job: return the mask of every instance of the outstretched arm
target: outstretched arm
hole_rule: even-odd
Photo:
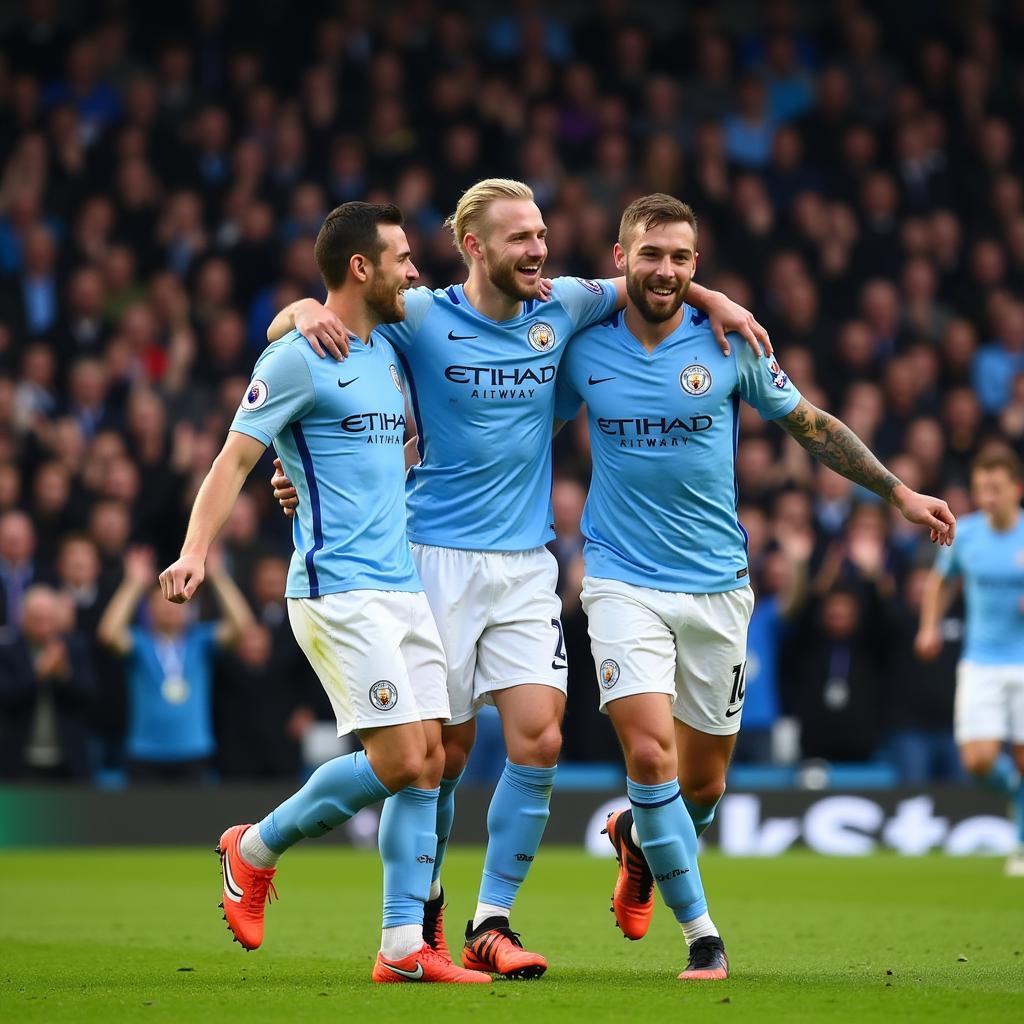
[[[940,624],[954,597],[958,584],[957,579],[945,579],[938,571],[932,570],[927,576],[922,594],[918,632],[914,643],[915,653],[924,660],[933,660],[941,651],[943,641],[940,629]]]
[[[273,343],[293,330],[299,330],[319,357],[324,357],[326,352],[338,360],[346,358],[349,352],[348,332],[342,320],[324,305],[312,298],[302,298],[288,305],[276,315],[267,330],[268,343]]]
[[[205,565],[210,546],[227,519],[245,480],[267,447],[254,437],[233,430],[229,432],[228,438],[199,489],[193,508],[180,558],[160,574],[160,584],[164,597],[174,603],[184,603],[191,598],[205,577]]]
[[[955,534],[955,519],[944,501],[912,491],[884,466],[856,434],[839,419],[802,399],[791,412],[776,421],[820,462],[853,482],[866,488],[896,507],[909,521],[930,527],[932,541],[950,545]]]
[[[133,644],[129,627],[139,603],[147,591],[154,584],[156,573],[153,553],[150,548],[130,548],[124,557],[124,575],[121,583],[111,598],[97,626],[97,637],[102,644],[121,656],[130,654]]]

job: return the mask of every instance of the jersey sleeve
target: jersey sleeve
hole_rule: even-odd
[[[582,397],[571,380],[568,368],[568,360],[563,360],[556,379],[555,408],[555,420],[571,421],[576,417],[583,402]]]
[[[406,351],[410,346],[432,307],[434,299],[433,292],[427,287],[409,288],[404,294],[405,310],[405,317],[402,321],[381,325],[374,331],[387,339],[400,353]]]
[[[942,579],[952,579],[960,576],[962,572],[961,564],[958,552],[959,551],[956,539],[955,538],[952,545],[939,547],[933,568]]]
[[[269,447],[277,435],[290,423],[300,419],[312,409],[315,403],[315,389],[312,377],[304,355],[296,345],[277,343],[268,347],[255,365],[250,383],[229,429],[251,436]]]
[[[571,277],[560,277],[553,280],[552,299],[559,302],[568,314],[574,326],[578,330],[607,319],[615,309],[617,304],[617,294],[614,284],[609,280],[593,280]]]
[[[762,418],[767,420],[776,419],[786,415],[796,407],[802,397],[783,370],[774,356],[757,356],[741,336],[732,333],[729,338],[737,363],[739,393],[742,398],[758,411]]]

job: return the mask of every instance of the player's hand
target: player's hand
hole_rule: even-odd
[[[140,587],[149,587],[152,583],[156,574],[155,560],[153,551],[150,547],[136,546],[128,549],[125,555],[123,563],[124,577]]]
[[[938,629],[929,629],[922,627],[915,638],[914,647],[915,654],[922,660],[929,661],[937,657],[941,650],[943,643],[942,637]]]
[[[294,510],[298,505],[298,498],[296,489],[284,472],[283,467],[279,458],[274,458],[275,472],[271,479],[274,497],[278,501],[284,515],[290,519],[295,515]]]
[[[894,503],[901,513],[908,521],[929,527],[931,542],[946,546],[951,545],[955,537],[956,521],[946,502],[940,499],[913,491],[901,484],[893,492]]]
[[[732,300],[722,292],[710,292],[707,311],[713,333],[724,355],[729,355],[731,350],[726,332],[735,332],[742,336],[757,356],[773,354],[773,348],[767,331],[746,308]]]
[[[418,449],[418,436],[413,436],[406,441],[404,445],[405,467],[407,472],[411,468],[419,464],[421,462]]]
[[[196,555],[190,555],[181,557],[161,573],[159,579],[162,593],[165,599],[173,603],[181,604],[191,599],[205,577],[205,560]]]
[[[319,357],[323,358],[326,352],[340,362],[349,355],[349,332],[340,318],[325,306],[313,299],[303,299],[296,306],[294,317],[295,329],[305,337],[310,346]]]
[[[538,297],[541,302],[546,302],[550,300],[553,289],[553,279],[547,278],[541,278],[539,283],[538,292]]]

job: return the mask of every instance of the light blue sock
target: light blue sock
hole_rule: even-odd
[[[701,836],[714,820],[716,810],[721,798],[709,806],[698,804],[688,799],[684,795],[683,802],[695,828],[697,837]]]
[[[642,850],[663,898],[680,923],[692,921],[708,911],[697,861],[697,838],[694,825],[684,805],[677,779],[654,785],[639,784],[627,778],[627,792],[632,805],[634,822]]]
[[[1007,753],[1002,752],[997,757],[988,774],[978,779],[984,787],[994,792],[1012,796],[1019,790],[1020,776],[1012,759]]]
[[[442,866],[446,853],[455,814],[455,791],[465,772],[461,772],[455,779],[442,778],[437,803],[436,827],[437,847],[431,882],[437,881],[440,877]]]
[[[422,925],[425,900],[429,893],[437,843],[436,826],[438,788],[428,790],[408,787],[386,799],[381,815],[378,843],[383,864],[384,892],[383,928],[412,924]]]
[[[281,853],[304,837],[319,837],[346,821],[362,808],[387,798],[391,793],[377,778],[364,752],[360,751],[330,760],[316,769],[304,786],[264,818],[258,825],[261,839],[274,853]]]
[[[478,902],[494,906],[510,908],[536,854],[547,822],[556,767],[545,768],[517,765],[507,760],[490,804],[487,819],[489,837]]]

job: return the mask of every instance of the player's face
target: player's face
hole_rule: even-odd
[[[993,467],[988,469],[976,469],[972,475],[971,482],[972,497],[977,508],[988,516],[996,516],[1000,518],[1008,518],[1020,504],[1022,485],[1013,479],[1012,475],[1003,467]]]
[[[373,266],[365,301],[382,323],[394,323],[405,319],[405,306],[404,293],[418,276],[418,272],[411,259],[411,251],[404,231],[399,225],[381,224],[378,229],[385,245],[377,264]]]
[[[547,229],[539,209],[532,201],[513,199],[501,199],[493,202],[486,212],[486,226],[478,238],[488,278],[494,287],[511,298],[522,300],[536,297],[540,285],[541,273],[547,254],[546,236]]]
[[[674,317],[683,303],[696,268],[697,256],[693,228],[687,222],[672,222],[638,232],[628,242],[628,251],[617,243],[615,247],[615,263],[625,274],[628,295],[644,319],[651,323],[662,323]]]

